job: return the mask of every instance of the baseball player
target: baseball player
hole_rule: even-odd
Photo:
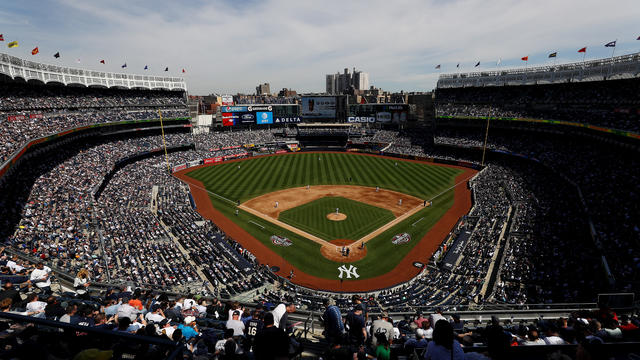
[[[278,208],[279,202],[277,201],[275,201],[275,208]]]

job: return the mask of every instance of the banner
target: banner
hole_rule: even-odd
[[[29,117],[31,119],[40,119],[44,118],[43,114],[30,114]]]
[[[298,116],[295,116],[291,117],[276,117],[274,122],[277,123],[299,123],[301,122],[301,118]]]
[[[271,112],[265,112],[258,111],[256,114],[257,124],[261,125],[262,124],[273,124],[273,113]]]
[[[371,116],[350,116],[347,118],[347,122],[352,123],[374,123],[376,122],[376,118]]]
[[[204,159],[204,164],[209,164],[218,163],[223,161],[223,158],[221,157],[214,157],[210,158]]]
[[[235,120],[233,117],[233,113],[222,113],[222,120],[223,126],[231,126],[235,125]]]
[[[181,164],[183,165],[179,165],[173,168],[173,172],[175,172],[186,169],[187,165],[185,164]]]
[[[233,96],[229,95],[223,95],[222,98],[222,105],[225,106],[232,106],[233,104]]]
[[[26,116],[22,115],[9,115],[8,117],[7,115],[7,120],[10,121],[18,121],[25,120],[26,118]]]
[[[249,112],[252,110],[249,110],[247,106],[224,106],[226,107],[222,107],[221,111],[226,112]]]

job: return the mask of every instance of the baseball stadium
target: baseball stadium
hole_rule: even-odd
[[[342,92],[238,95],[193,95],[184,69],[176,75],[129,72],[110,72],[17,56],[0,52],[0,284],[0,358],[23,359],[291,359],[295,358],[334,359],[631,359],[640,356],[640,320],[636,295],[640,289],[640,190],[640,52],[556,63],[544,65],[461,71],[459,65],[438,74],[434,91],[382,95],[356,88],[355,68],[351,86]]]

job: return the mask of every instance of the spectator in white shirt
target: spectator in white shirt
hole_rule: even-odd
[[[31,272],[30,279],[31,282],[36,284],[36,286],[43,292],[41,293],[47,294],[51,293],[51,280],[50,282],[51,269],[43,264],[42,262],[38,262],[35,269]]]

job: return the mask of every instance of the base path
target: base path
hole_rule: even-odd
[[[426,264],[461,216],[467,214],[471,207],[471,196],[466,181],[478,171],[463,167],[389,157],[384,157],[396,160],[417,162],[463,170],[455,179],[456,186],[454,190],[454,204],[400,262],[388,273],[373,278],[358,280],[345,280],[320,278],[307,274],[283,260],[280,256],[241,227],[233,222],[212,206],[208,193],[202,183],[187,176],[186,173],[197,168],[192,168],[177,172],[173,175],[189,185],[199,213],[205,218],[211,220],[229,236],[253,253],[263,264],[274,265],[281,267],[279,273],[285,277],[293,269],[296,275],[292,282],[308,288],[338,292],[364,292],[387,288],[410,280],[422,270],[413,266],[414,261]],[[378,155],[358,154],[364,156],[380,156]],[[269,156],[291,156],[286,154]]]

